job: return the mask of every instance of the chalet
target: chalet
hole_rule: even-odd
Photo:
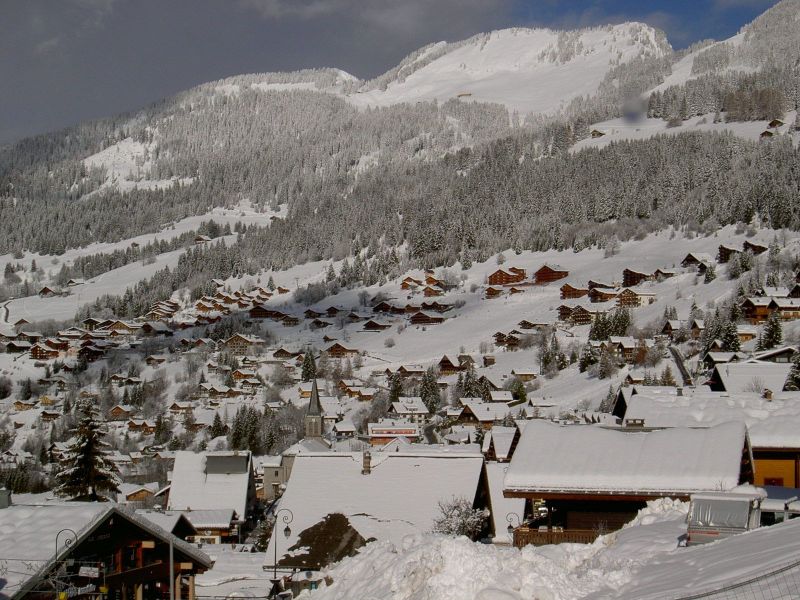
[[[328,321],[325,321],[321,319],[315,319],[311,321],[309,327],[312,329],[321,329],[326,328],[332,325],[332,323]]]
[[[511,409],[506,402],[485,402],[479,398],[461,398],[460,401],[464,407],[458,419],[458,423],[462,425],[472,425],[485,431],[490,429],[497,423],[503,420],[511,414]]]
[[[155,336],[159,335],[164,336],[173,336],[173,331],[166,323],[159,321],[147,321],[142,324],[142,332],[146,335],[151,336]]]
[[[299,318],[292,315],[285,315],[280,321],[282,325],[289,327],[295,326],[299,325],[300,321]]]
[[[368,317],[363,316],[353,311],[351,311],[346,315],[346,319],[351,323],[356,323],[366,319],[368,319]]]
[[[108,411],[108,419],[114,421],[127,421],[134,415],[136,411],[135,407],[128,405],[117,404]]]
[[[412,325],[430,325],[439,324],[444,322],[444,317],[431,315],[421,311],[420,311],[412,315],[409,319],[409,323]]]
[[[618,289],[610,288],[591,288],[588,293],[589,300],[593,303],[604,303],[616,299],[619,293]]]
[[[499,269],[488,276],[487,283],[491,286],[502,286],[520,283],[524,281],[526,277],[526,270],[512,267],[509,270]]]
[[[484,451],[487,461],[506,463],[510,462],[512,458],[517,445],[521,436],[519,428],[515,427],[499,426],[494,427],[486,433],[483,442]]]
[[[696,340],[699,339],[705,330],[704,320],[700,319],[692,319],[689,328],[691,338]]]
[[[487,299],[496,298],[503,294],[503,290],[493,287],[487,287],[485,290],[485,296]]]
[[[778,363],[756,360],[751,360],[742,362],[719,365],[713,370],[709,379],[706,383],[712,391],[735,393],[758,391],[762,392],[767,391],[774,393],[782,391],[792,366],[791,363]]]
[[[754,255],[758,255],[763,253],[768,250],[768,246],[747,240],[745,240],[743,244],[743,250],[751,252]]]
[[[248,310],[249,318],[256,319],[261,319],[274,318],[275,312],[262,304],[257,304]]]
[[[365,452],[322,452],[297,455],[280,505],[294,515],[287,538],[279,527],[269,543],[266,554],[270,563],[277,550],[278,564],[299,568],[301,573],[310,569],[318,570],[355,553],[370,539],[400,546],[406,537],[431,531],[440,513],[439,505],[443,490],[447,490],[447,497],[466,498],[477,511],[487,508],[482,456],[479,452],[430,447],[420,450],[410,444],[398,442],[389,447],[401,450],[396,452],[375,448]]]
[[[282,360],[288,360],[293,359],[299,357],[303,355],[303,353],[298,351],[291,351],[283,347],[281,347],[274,351],[272,355],[275,359]]]
[[[676,271],[672,270],[668,270],[659,268],[653,273],[654,278],[658,281],[662,281],[673,277],[677,275]]]
[[[94,331],[98,326],[102,322],[97,319],[89,317],[85,319],[81,322],[83,329],[90,331]]]
[[[279,286],[276,290],[277,293],[280,294],[286,294],[290,292],[291,291],[287,288]]]
[[[528,512],[534,500],[544,500],[547,511],[544,518],[531,514],[533,525],[516,528],[513,543],[519,547],[529,544],[540,545],[564,542],[592,543],[602,530],[611,531],[619,529],[645,507],[648,500],[663,498],[687,499],[695,492],[730,490],[739,485],[754,483],[752,453],[744,423],[729,422],[703,429],[682,428],[632,433],[609,430],[593,426],[571,425],[563,426],[539,420],[527,422],[504,481],[504,496],[508,498],[525,498]],[[603,448],[602,459],[598,459],[597,448]]]
[[[519,328],[526,330],[539,329],[549,326],[545,323],[532,322],[528,320],[522,320],[517,324]]]
[[[675,334],[679,331],[683,329],[683,323],[678,320],[667,320],[662,328],[660,333],[667,336],[672,339]]]
[[[623,270],[623,287],[634,287],[645,281],[649,281],[653,279],[653,275],[627,268]]]
[[[437,365],[439,371],[441,375],[449,375],[457,373],[463,370],[463,368],[458,360],[445,354],[440,360]]]
[[[227,339],[220,344],[220,348],[225,351],[235,355],[243,355],[251,353],[264,346],[263,340],[254,336],[241,334],[236,333]]]
[[[749,297],[742,300],[741,307],[743,317],[748,320],[753,324],[758,324],[766,321],[774,310],[772,306],[773,299],[766,297]]]
[[[591,138],[596,139],[602,137],[606,135],[605,133],[599,130],[595,129],[594,129],[590,132]]]
[[[421,377],[424,375],[425,371],[424,367],[420,365],[402,365],[396,370],[401,376],[402,378]]]
[[[537,377],[535,370],[531,369],[517,368],[519,369],[512,369],[511,374],[515,376],[518,379],[524,382],[534,381]]]
[[[60,295],[60,292],[55,289],[48,286],[44,286],[39,290],[38,295],[44,298],[54,297]]]
[[[393,307],[391,312],[399,313],[400,312],[407,314],[413,314],[422,309],[422,304],[417,304],[407,303],[404,307],[400,308],[395,308]]]
[[[385,301],[381,301],[373,307],[373,312],[376,313],[381,313],[381,312],[385,313],[392,312],[393,306],[389,303]]]
[[[618,286],[616,286],[612,283],[595,280],[589,280],[587,283],[587,288],[590,290],[599,288],[602,289],[613,289]]]
[[[392,417],[413,423],[422,424],[426,422],[430,414],[427,408],[420,397],[399,397],[397,401],[392,403],[389,412]]]
[[[422,287],[423,283],[422,281],[412,277],[408,276],[402,280],[401,285],[401,289],[406,290],[412,290],[417,288]]]
[[[128,431],[132,433],[141,433],[145,435],[150,435],[155,433],[155,423],[152,421],[137,419],[129,419],[126,425]]]
[[[437,287],[431,286],[426,286],[423,290],[423,295],[426,297],[436,297],[441,296],[445,293],[443,290]]]
[[[567,283],[562,285],[560,289],[560,297],[562,300],[569,299],[575,299],[580,298],[589,294],[589,288],[581,288],[573,286],[572,284]]]
[[[559,265],[551,265],[545,264],[537,270],[534,274],[535,281],[537,285],[542,285],[565,278],[569,276],[569,272]]]
[[[766,139],[774,137],[775,133],[774,132],[769,130],[765,130],[760,134],[760,138],[762,139]]]
[[[717,259],[719,263],[724,264],[728,263],[732,257],[740,252],[739,249],[733,247],[728,245],[723,244],[718,247]]]
[[[376,388],[370,387],[358,387],[358,401],[370,401],[374,399],[375,395],[378,391]]]
[[[681,265],[683,268],[698,267],[702,264],[708,265],[713,263],[714,261],[710,254],[703,253],[691,252],[682,260]]]
[[[792,320],[800,318],[800,299],[794,298],[773,298],[770,304],[770,309],[773,311],[777,311],[781,319],[786,320]]]
[[[52,360],[58,358],[61,353],[57,350],[49,347],[45,344],[41,344],[37,343],[32,346],[30,350],[30,355],[33,360]]]
[[[382,418],[376,423],[367,423],[369,441],[371,446],[382,446],[387,444],[398,438],[404,438],[411,442],[415,442],[421,437],[421,433],[419,425],[403,419],[396,419]]]
[[[375,332],[382,331],[390,327],[390,325],[377,322],[377,321],[370,319],[364,323],[363,327],[363,331],[368,331]]]
[[[757,328],[753,326],[743,325],[737,325],[737,335],[741,344],[751,340],[756,339],[758,333]]]
[[[256,377],[255,371],[241,368],[232,371],[231,376],[234,381],[238,381]]]
[[[340,359],[358,356],[359,352],[358,350],[348,348],[344,346],[338,342],[337,342],[329,346],[325,351],[329,357],[333,358]]]
[[[325,313],[319,312],[309,308],[305,311],[304,312],[304,317],[308,319],[314,319],[322,317]]]
[[[639,307],[649,305],[656,301],[656,296],[654,293],[648,292],[638,289],[629,288],[625,288],[617,295],[617,305],[621,307]]]
[[[769,350],[757,352],[753,355],[753,358],[759,361],[777,363],[788,363],[792,361],[794,354],[798,352],[798,348],[795,346],[781,346],[783,347],[774,348]]]
[[[206,235],[197,235],[194,239],[194,243],[197,244],[203,244],[211,241],[212,238]]]
[[[505,390],[498,390],[494,391],[489,391],[489,402],[497,402],[508,403],[513,401],[514,399],[511,391]]]
[[[783,126],[785,123],[781,120],[777,118],[775,118],[768,123],[768,128],[772,129],[776,129]]]
[[[18,399],[13,404],[15,411],[22,412],[33,409],[37,406],[38,402],[32,399],[30,400],[24,400]]]
[[[492,366],[497,363],[496,362],[496,357],[493,355],[487,354],[482,356],[482,365],[484,368]]]
[[[27,565],[26,569],[11,569],[3,575],[4,597],[16,600],[32,598],[86,598],[104,595],[114,598],[156,598],[170,588],[170,578],[173,570],[175,597],[195,600],[195,578],[211,568],[213,562],[206,554],[146,519],[112,503],[84,502],[13,506],[8,496],[0,513],[0,529],[5,533],[0,539],[0,550]],[[69,527],[69,535],[63,533],[64,527]],[[174,567],[169,567],[171,553]]]
[[[32,347],[31,343],[27,341],[11,340],[6,345],[6,353],[21,353],[30,351]]]

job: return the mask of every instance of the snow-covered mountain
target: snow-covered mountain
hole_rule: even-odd
[[[576,97],[595,95],[609,70],[635,59],[670,56],[673,51],[662,32],[640,22],[571,31],[517,28],[501,30],[475,36],[463,41],[449,44],[441,42],[424,47],[404,59],[398,66],[361,87],[356,93],[348,94],[348,99],[357,105],[384,106],[398,103],[436,100],[440,102],[455,98],[498,103],[521,113],[552,113],[565,106]]]

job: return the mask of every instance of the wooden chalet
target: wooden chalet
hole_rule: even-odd
[[[276,288],[276,293],[281,294],[286,294],[290,292],[291,290],[287,288],[280,286]]]
[[[731,246],[722,244],[718,248],[717,259],[719,263],[724,264],[728,263],[732,257],[740,252],[740,250]]]
[[[426,286],[423,290],[423,295],[426,297],[436,297],[441,296],[445,293],[443,290],[437,287],[431,286]]]
[[[111,503],[83,502],[17,506],[8,498],[3,504],[10,504],[0,510],[0,528],[5,533],[0,540],[0,548],[5,556],[13,556],[29,566],[25,569],[11,569],[3,578],[5,597],[15,600],[54,598],[161,598],[170,587],[170,577],[172,573],[176,599],[196,600],[195,578],[211,568],[214,561],[196,547],[169,533],[145,517]],[[170,551],[174,560],[170,567]]]
[[[662,328],[660,333],[667,336],[671,339],[675,334],[683,328],[683,323],[678,320],[667,320]]]
[[[332,323],[328,321],[325,321],[321,319],[315,319],[311,321],[309,327],[312,329],[321,329],[326,328],[332,325]]]
[[[623,270],[623,287],[633,287],[638,285],[644,281],[651,281],[654,275],[627,268]]]
[[[439,324],[444,322],[444,317],[433,315],[431,315],[421,311],[420,311],[412,315],[409,319],[409,323],[412,325],[424,325],[422,326]]]
[[[658,268],[653,274],[654,278],[658,281],[662,281],[673,277],[677,275],[676,271]]]
[[[758,255],[763,253],[768,250],[768,246],[747,240],[745,240],[743,244],[743,250],[751,252],[754,255]]]
[[[235,355],[244,355],[250,353],[263,346],[263,340],[249,335],[240,334],[236,333],[220,344],[221,349]]]
[[[610,301],[616,299],[618,295],[618,290],[611,288],[599,288],[590,288],[588,294],[590,302],[595,303],[601,303]]]
[[[594,129],[590,132],[591,138],[596,139],[602,137],[606,135],[605,133],[599,130],[595,129]]]
[[[683,268],[698,267],[703,264],[707,265],[713,263],[713,259],[710,255],[703,253],[689,252],[680,263]]]
[[[437,367],[441,375],[449,375],[461,372],[463,368],[459,360],[453,357],[446,355],[444,355],[437,364]]]
[[[569,283],[566,283],[560,287],[560,297],[562,300],[571,299],[575,299],[583,297],[589,295],[589,289],[576,287]]]
[[[423,282],[421,280],[408,276],[402,280],[401,285],[401,289],[406,290],[413,290],[419,287],[423,287]]]
[[[590,290],[599,288],[602,289],[613,289],[618,287],[612,283],[595,280],[589,280],[587,283],[587,288]]]
[[[639,307],[649,305],[656,301],[656,297],[654,293],[631,289],[632,288],[626,288],[621,290],[617,297],[617,304],[621,307]]]
[[[57,350],[49,347],[45,344],[35,343],[30,349],[30,355],[33,360],[50,360],[57,359],[61,353]]]
[[[490,287],[485,288],[485,298],[490,299],[499,297],[503,294],[503,290],[495,287]]]
[[[551,265],[545,264],[537,270],[534,274],[535,281],[537,285],[543,285],[565,278],[569,276],[569,271],[568,271],[559,265]]]
[[[363,324],[362,330],[365,331],[377,332],[382,331],[390,327],[390,325],[377,322],[377,321],[370,319]]]
[[[753,457],[744,423],[729,422],[706,428],[678,428],[647,432],[614,431],[591,425],[559,425],[541,420],[527,422],[504,480],[504,497],[525,499],[528,524],[514,530],[514,546],[554,544],[563,542],[592,543],[600,533],[618,530],[645,507],[648,500],[671,498],[687,501],[693,493],[731,490],[737,485],[754,483]],[[532,514],[533,501],[545,501],[546,517]]]
[[[54,297],[60,295],[60,292],[57,290],[48,286],[43,286],[38,292],[38,296],[45,298]]]
[[[359,352],[358,350],[348,348],[338,342],[336,342],[326,349],[325,351],[330,358],[340,359],[353,357],[358,356]]]
[[[783,126],[785,124],[781,119],[775,118],[768,123],[768,128],[772,129],[776,129]]]
[[[117,404],[108,411],[108,419],[114,421],[128,421],[135,414],[136,410],[133,406]]]
[[[753,324],[758,324],[766,321],[774,310],[771,306],[773,299],[766,297],[749,297],[742,300],[741,307],[743,317]]]
[[[526,270],[512,267],[507,270],[499,269],[488,276],[487,283],[491,286],[502,286],[521,283],[526,279]]]

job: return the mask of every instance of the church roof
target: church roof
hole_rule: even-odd
[[[314,379],[312,386],[310,400],[307,411],[306,416],[322,416],[322,408],[320,402],[318,389],[316,379]]]

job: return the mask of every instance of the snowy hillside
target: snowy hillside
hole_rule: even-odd
[[[451,44],[437,43],[417,52],[391,72],[391,79],[385,76],[365,85],[359,92],[348,96],[349,100],[358,106],[384,106],[398,103],[436,100],[440,102],[455,98],[486,102],[496,102],[521,113],[553,113],[576,97],[593,95],[609,70],[613,67],[640,57],[669,55],[671,49],[662,34],[649,26],[637,23],[626,24],[566,32],[559,32],[547,29],[507,29],[479,35],[462,42]]]

